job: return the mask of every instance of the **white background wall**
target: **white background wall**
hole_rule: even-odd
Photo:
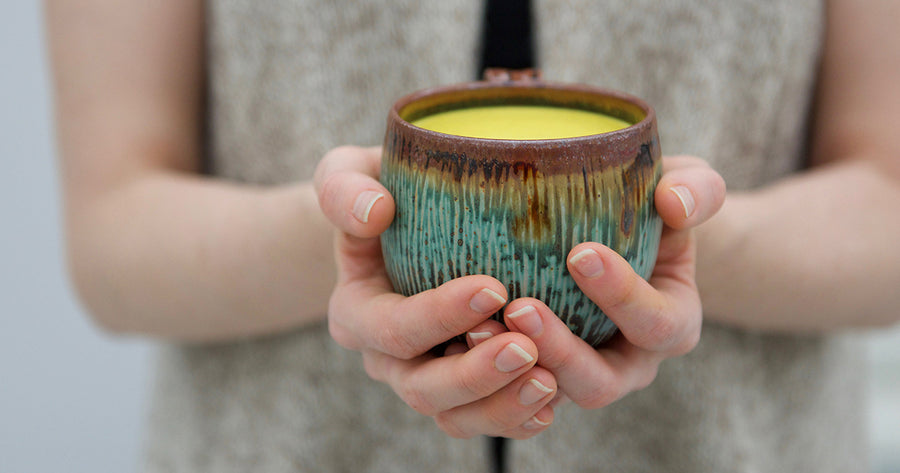
[[[47,72],[40,21],[39,1],[5,2],[0,9],[0,205],[0,401],[0,473],[49,472],[137,472],[137,462],[151,373],[151,346],[146,342],[110,338],[98,332],[81,312],[66,281],[62,261],[58,181],[52,138]],[[872,402],[873,464],[875,473],[900,473],[900,415],[900,327],[872,337]]]
[[[0,2],[0,205],[0,405],[0,473],[98,472],[125,473],[137,471],[137,456],[150,372],[149,346],[135,341],[109,339],[93,328],[76,305],[64,275],[60,234],[59,196],[50,124],[48,85],[40,26],[39,0]]]

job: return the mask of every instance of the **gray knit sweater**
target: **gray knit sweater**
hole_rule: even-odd
[[[352,2],[337,0],[209,0],[208,7],[210,171],[227,179],[266,184],[308,179],[319,157],[338,144],[380,144],[388,107],[399,96],[424,87],[468,80],[475,76],[475,52],[482,7],[480,0],[379,0]],[[657,110],[663,153],[689,153],[705,157],[725,176],[731,190],[758,187],[796,170],[802,162],[804,129],[822,33],[823,7],[818,0],[536,0],[539,61],[547,79],[591,83],[627,91],[647,99]],[[509,457],[513,472],[866,472],[860,355],[854,343],[842,337],[776,336],[706,324],[699,347],[687,356],[664,363],[654,384],[604,409],[586,412],[571,404],[559,409],[553,426],[535,439],[511,442]],[[150,472],[489,472],[485,439],[455,440],[443,435],[430,420],[408,409],[388,388],[367,378],[359,356],[332,343],[323,324],[278,336],[207,346],[162,346],[147,442],[146,469]]]

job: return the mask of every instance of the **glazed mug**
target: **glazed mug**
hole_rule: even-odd
[[[616,333],[616,327],[591,300],[585,296],[568,273],[565,259],[572,248],[581,242],[600,242],[622,255],[642,277],[648,278],[655,264],[663,224],[654,207],[654,192],[662,171],[655,113],[644,101],[627,94],[586,85],[544,82],[532,74],[499,74],[500,78],[423,90],[399,99],[389,112],[380,179],[396,200],[396,212],[393,222],[380,238],[387,271],[395,290],[407,296],[436,287],[449,280],[466,275],[483,274],[495,277],[508,288],[510,300],[525,296],[540,299],[580,337],[595,348]],[[629,125],[617,131],[571,138],[524,140],[477,138],[446,134],[417,127],[410,122],[442,111],[493,105],[541,105],[591,111],[622,119]],[[502,321],[501,311],[494,316]]]

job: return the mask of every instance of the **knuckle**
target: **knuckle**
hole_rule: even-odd
[[[609,298],[605,305],[608,306],[609,310],[617,312],[624,310],[632,303],[637,286],[637,278],[635,274],[634,277],[627,277],[622,279],[618,286],[610,293]]]
[[[652,321],[644,339],[645,347],[660,350],[665,350],[673,348],[678,341],[679,329],[673,317],[667,316],[660,311],[651,316]]]
[[[633,390],[636,391],[642,390],[650,386],[655,379],[658,373],[658,366],[653,366],[644,371],[639,375],[637,379]]]
[[[548,369],[553,370],[564,367],[574,365],[574,353],[570,350],[556,350],[552,351],[548,350],[539,354],[541,365]]]
[[[571,344],[566,344],[558,345],[554,344],[553,346],[542,346],[539,352],[539,362],[542,367],[551,371],[563,370],[567,367],[577,366],[581,364],[577,359],[576,351],[571,349]]]
[[[378,381],[385,381],[385,376],[380,364],[375,361],[371,356],[363,355],[363,361],[364,369],[367,375],[372,379]]]
[[[621,382],[616,379],[608,379],[594,384],[601,387],[593,390],[582,396],[576,397],[570,395],[571,400],[577,405],[584,409],[596,409],[608,406],[619,399],[625,394],[622,391]]]
[[[443,338],[447,338],[448,339],[465,333],[467,327],[460,326],[460,322],[466,319],[463,317],[452,317],[438,316],[436,319],[442,333]]]
[[[519,426],[520,422],[515,421],[509,417],[508,412],[498,408],[488,408],[483,410],[483,416],[488,425],[491,426],[491,431],[485,433],[494,434],[515,428]]]
[[[343,194],[344,196],[342,181],[342,173],[338,172],[334,172],[322,177],[321,180],[318,191],[318,200],[324,210],[339,210],[330,208],[328,204],[334,202],[343,202]]]
[[[611,390],[607,389],[597,391],[587,398],[574,401],[579,407],[590,410],[603,408],[608,406],[615,402],[618,398],[618,394]]]
[[[363,149],[354,145],[343,144],[335,147],[326,152],[322,158],[321,162],[326,163],[331,163],[337,161],[343,161],[348,155],[357,154]]]
[[[440,412],[433,403],[428,398],[424,392],[417,388],[413,387],[406,387],[398,390],[398,394],[405,403],[418,413],[428,416],[434,416]]]
[[[706,171],[710,174],[710,183],[711,187],[715,194],[720,195],[724,195],[727,189],[727,185],[725,179],[717,172],[711,168]]]
[[[421,350],[419,350],[414,341],[391,325],[385,325],[377,331],[375,339],[379,349],[396,357],[405,360],[411,359],[421,354]]]
[[[357,338],[353,335],[351,331],[331,318],[328,319],[328,328],[331,338],[339,345],[348,349],[355,350],[359,348]]]
[[[439,429],[440,429],[448,435],[454,438],[461,439],[469,439],[475,436],[475,434],[467,432],[464,430],[454,421],[453,416],[446,412],[441,412],[433,417],[434,420]]]
[[[316,166],[313,177],[316,190],[321,192],[325,177],[329,175],[333,158],[330,152],[327,152],[322,158]]]
[[[701,330],[692,330],[682,339],[680,343],[675,346],[673,350],[673,355],[678,356],[684,355],[694,350],[700,342]]]
[[[487,377],[482,375],[471,369],[463,369],[458,378],[458,383],[459,387],[473,394],[479,398],[485,397],[493,393],[495,389],[490,384]]]

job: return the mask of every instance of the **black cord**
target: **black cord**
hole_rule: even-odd
[[[528,69],[536,67],[532,10],[531,0],[486,0],[481,35],[479,62],[479,68],[476,72],[476,78],[480,79],[485,69],[492,67],[512,69]],[[500,437],[488,437],[488,452],[492,462],[493,472],[498,473],[506,473],[507,469],[506,454],[507,440]]]
[[[485,0],[485,14],[482,25],[479,70],[475,72],[480,79],[485,68],[494,67],[513,69],[526,69],[536,67],[534,40],[534,33],[531,0]]]
[[[506,453],[507,439],[500,437],[488,437],[489,443],[489,453],[492,460],[492,469],[494,473],[506,473],[507,469]]]

